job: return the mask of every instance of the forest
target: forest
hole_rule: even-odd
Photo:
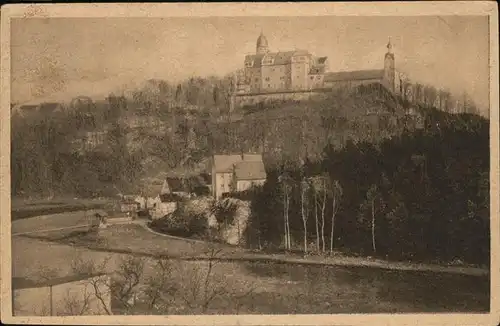
[[[11,117],[11,188],[13,197],[113,197],[118,193],[132,193],[141,187],[141,180],[180,167],[195,171],[212,153],[262,152],[269,177],[265,185],[251,192],[252,214],[247,236],[248,245],[255,247],[283,247],[287,249],[328,254],[340,248],[365,254],[389,256],[400,259],[427,259],[459,260],[476,263],[489,263],[489,120],[472,113],[451,114],[432,107],[432,93],[427,87],[421,103],[394,96],[376,85],[363,86],[351,91],[335,91],[321,101],[277,102],[237,112],[229,112],[229,95],[233,86],[230,78],[216,79],[194,78],[174,86],[163,81],[148,81],[144,88],[121,96],[110,94],[106,101],[76,100],[65,110],[53,113]],[[82,150],[82,134],[105,132],[106,138],[89,150]]]
[[[81,197],[98,196],[111,196],[119,192],[134,192],[138,186],[138,180],[147,177],[153,177],[160,172],[182,167],[194,170],[208,157],[214,153],[255,152],[263,153],[267,167],[272,167],[284,162],[298,161],[307,153],[308,157],[316,159],[322,155],[325,146],[330,145],[340,149],[349,139],[355,142],[364,140],[374,142],[399,133],[411,125],[398,99],[375,87],[360,89],[353,93],[345,92],[332,93],[321,102],[282,102],[270,103],[256,112],[227,112],[227,86],[213,87],[213,83],[197,81],[197,87],[148,86],[143,91],[136,91],[129,97],[110,94],[106,101],[77,100],[67,109],[49,114],[13,115],[11,140],[12,192],[15,196],[49,197],[64,194],[70,194]],[[104,139],[89,148],[85,148],[88,134],[105,134]]]
[[[350,143],[340,149],[326,146],[323,159],[316,161],[307,160],[301,165],[291,168],[282,167],[271,172],[264,186],[254,189],[248,195],[252,203],[251,226],[248,230],[247,241],[249,246],[273,248],[284,247],[289,250],[325,254],[329,254],[341,250],[367,255],[416,261],[458,261],[476,264],[489,264],[489,121],[474,114],[453,115],[434,109],[428,109],[429,127],[421,130],[407,131],[396,137],[384,140],[378,146],[368,142]]]

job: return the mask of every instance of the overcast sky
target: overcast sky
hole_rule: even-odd
[[[11,25],[12,101],[25,102],[38,98],[72,97],[79,95],[103,96],[122,85],[132,85],[150,78],[161,78],[173,82],[192,76],[222,75],[242,67],[244,56],[255,52],[256,39],[262,30],[268,39],[271,51],[298,49],[306,49],[318,56],[329,56],[330,71],[382,68],[387,41],[390,36],[396,58],[396,68],[408,74],[411,79],[449,89],[459,94],[466,90],[480,106],[487,108],[489,101],[489,74],[488,59],[489,41],[487,17],[459,16],[427,17],[346,17],[325,16],[319,17],[151,18],[53,18],[13,19]]]

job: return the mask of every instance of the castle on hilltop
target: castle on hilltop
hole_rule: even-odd
[[[395,70],[395,58],[390,40],[387,45],[387,52],[384,58],[383,69],[336,72],[329,72],[328,57],[317,57],[306,50],[299,50],[280,52],[271,52],[267,38],[261,33],[257,40],[255,54],[247,55],[244,60],[244,69],[240,70],[237,76],[236,96],[249,98],[251,96],[291,93],[311,92],[335,89],[346,87],[350,88],[365,84],[379,83],[392,92],[401,93],[402,76]]]

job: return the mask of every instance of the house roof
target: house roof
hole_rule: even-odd
[[[231,172],[234,164],[241,161],[242,159],[241,155],[240,154],[237,154],[233,155],[214,155],[214,160],[213,165],[214,163],[215,171],[216,173],[223,172]]]
[[[236,180],[249,180],[266,179],[266,173],[264,165],[262,161],[245,161],[235,164],[234,171]]]
[[[217,173],[228,172],[232,172],[234,164],[244,161],[251,162],[262,162],[262,154],[232,154],[230,155],[213,155],[213,163],[215,166],[215,172]]]
[[[355,80],[363,80],[378,79],[382,79],[384,74],[384,69],[378,70],[361,70],[355,71],[335,72],[327,73],[324,78],[324,82],[344,81]]]

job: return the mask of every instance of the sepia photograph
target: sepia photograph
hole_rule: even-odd
[[[428,12],[414,13],[427,4],[395,4],[391,10],[381,2],[369,5],[314,3],[225,4],[77,5],[15,5],[2,7],[2,96],[2,178],[2,320],[44,323],[42,317],[62,317],[97,324],[102,316],[118,316],[106,320],[127,324],[128,318],[184,316],[182,324],[214,324],[225,316],[261,316],[259,324],[267,324],[265,315],[284,316],[303,316],[302,322],[313,324],[335,323],[330,315],[419,315],[458,314],[465,316],[482,315],[485,322],[499,321],[494,297],[498,265],[494,260],[498,245],[498,10],[493,2],[459,3],[430,7]],[[234,321],[245,325],[245,317]]]

